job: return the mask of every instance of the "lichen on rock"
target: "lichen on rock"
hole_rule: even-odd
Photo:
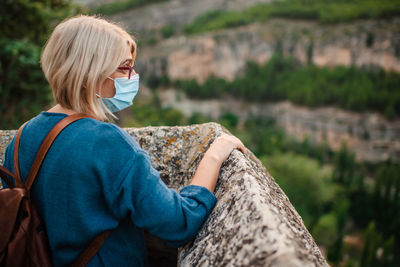
[[[218,202],[210,215],[202,226],[195,239],[178,250],[178,258],[177,262],[179,266],[328,266],[317,245],[304,225],[303,221],[286,196],[258,159],[249,151],[244,154],[235,149],[223,165],[221,169],[215,192]],[[124,128],[149,154],[153,165],[160,173],[161,179],[170,187],[178,190],[189,183],[204,153],[216,137],[227,131],[217,123],[205,123],[207,124],[178,127],[164,127]],[[14,135],[15,131],[0,131],[0,162],[2,162],[5,148]],[[153,237],[152,243],[156,242]]]
[[[250,152],[243,154],[235,149],[222,167],[215,192],[218,201],[213,211],[202,227],[195,239],[179,250],[177,263],[181,266],[327,266],[326,262],[300,217],[286,196],[258,159]],[[168,186],[178,189],[189,183],[204,153],[215,138],[227,131],[217,123],[208,123],[207,124],[179,127],[150,127],[139,129],[126,129],[151,156],[153,164],[160,172],[162,178]]]

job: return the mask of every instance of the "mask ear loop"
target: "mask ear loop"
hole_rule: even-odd
[[[100,93],[101,95],[101,89],[100,87],[99,93],[99,94],[98,94],[95,92],[95,95],[99,98],[101,99],[101,102],[103,97],[100,95],[99,95]]]
[[[100,107],[101,105],[103,109],[108,110],[109,113],[112,114],[111,110],[110,112],[109,110],[105,104],[104,105],[103,97],[96,93],[95,94],[100,100]]]
[[[113,114],[112,113],[107,107],[104,103],[103,98],[102,96],[96,93],[94,94],[100,99],[100,103],[99,103],[100,105],[103,109],[104,110],[111,115],[114,119],[119,119]],[[114,81],[115,80],[110,77],[106,77],[108,78]],[[100,87],[99,92],[101,95],[101,89]]]

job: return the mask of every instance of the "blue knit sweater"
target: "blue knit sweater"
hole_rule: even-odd
[[[180,193],[168,188],[160,178],[158,172],[151,166],[149,156],[139,146],[132,137],[116,125],[87,118],[75,122],[64,129],[54,142],[44,161],[32,188],[32,197],[45,223],[55,266],[65,266],[71,263],[89,244],[94,237],[107,230],[113,230],[98,252],[87,266],[147,266],[146,248],[143,229],[147,229],[150,233],[167,241],[171,246],[178,247],[193,239],[217,201],[216,197],[205,187],[190,185],[181,189]],[[22,133],[20,147],[20,168],[23,181],[27,175],[40,145],[51,128],[67,115],[60,113],[42,112],[28,122]],[[4,166],[13,172],[13,159],[14,139],[7,148]]]

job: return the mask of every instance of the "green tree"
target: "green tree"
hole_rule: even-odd
[[[376,233],[375,227],[375,223],[371,222],[365,232],[365,238],[364,247],[362,253],[361,262],[361,266],[376,266],[376,252],[378,247],[378,243],[380,243],[381,239],[380,235]]]
[[[264,156],[260,158],[261,162],[266,166],[268,170],[296,208],[304,221],[305,225],[311,230],[317,222],[319,217],[323,215],[326,207],[331,204],[337,193],[337,187],[334,186],[329,179],[331,172],[330,168],[321,168],[318,162],[305,156],[288,153],[275,153],[268,156]],[[332,216],[327,216],[320,226],[323,229],[330,229],[334,232],[337,227],[338,221],[331,221]],[[320,234],[325,241],[331,234],[326,237]]]
[[[384,240],[381,234],[376,231],[375,222],[371,222],[365,232],[365,240],[364,247],[362,253],[361,262],[360,266],[366,267],[387,266],[396,266],[394,255],[394,238],[392,235],[388,240]]]
[[[231,113],[226,113],[222,115],[220,119],[221,124],[229,129],[232,128],[236,128],[236,127],[238,123],[238,118],[235,114]]]
[[[160,29],[160,30],[162,37],[166,39],[170,37],[174,34],[175,30],[174,25],[169,24],[165,26]]]
[[[39,62],[41,49],[51,29],[57,21],[77,11],[78,10],[71,5],[69,0],[36,0],[30,1],[17,0],[13,1],[1,1],[0,6],[0,90],[1,97],[0,100],[0,128],[5,129],[16,128],[24,121],[28,119],[37,113],[50,103],[51,97],[51,92],[47,83],[42,73]]]
[[[197,112],[191,115],[188,120],[188,124],[198,124],[205,123],[211,121],[211,119],[201,113],[197,113]]]
[[[399,175],[400,171],[400,167],[396,164],[382,164],[378,170],[376,175],[375,182],[373,190],[373,198],[375,206],[374,209],[376,212],[375,218],[378,228],[387,236],[391,233],[396,233],[400,226],[399,212],[400,204],[399,206],[400,198],[400,179]],[[397,236],[400,240],[400,236],[398,233]]]
[[[342,148],[341,149],[336,155],[334,160],[334,164],[333,181],[342,184],[347,185],[351,185],[353,181],[355,164],[354,154],[349,153],[347,149],[345,144],[342,144]]]
[[[345,195],[340,200],[340,198],[334,203],[333,212],[337,221],[336,235],[334,239],[333,238],[333,243],[331,247],[329,247],[328,254],[328,259],[333,262],[338,263],[342,259],[343,249],[343,238],[345,235],[345,228],[347,221],[348,215],[349,203]]]

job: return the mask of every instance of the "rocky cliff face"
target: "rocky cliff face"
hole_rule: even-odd
[[[196,238],[178,250],[178,266],[328,266],[320,251],[295,210],[286,196],[265,169],[257,158],[250,152],[243,154],[238,151],[234,151],[222,167],[215,193],[218,201],[210,216],[203,225]],[[161,177],[168,186],[178,190],[189,182],[195,171],[204,153],[215,138],[226,131],[220,125],[213,123],[183,127],[150,127],[138,129],[126,129],[150,155],[154,166],[160,171]],[[3,159],[4,150],[16,131],[0,131],[0,159]]]
[[[143,75],[159,75],[165,72],[173,79],[195,78],[202,81],[209,75],[213,75],[231,79],[242,70],[246,61],[251,60],[262,63],[267,61],[277,48],[282,49],[284,54],[294,56],[302,62],[311,62],[319,66],[354,65],[360,67],[380,67],[386,70],[400,71],[400,17],[384,20],[359,20],[354,22],[331,25],[322,25],[316,22],[301,20],[272,19],[268,22],[186,38],[182,37],[173,38],[150,47],[145,45],[139,47],[140,51],[138,55],[137,66]],[[141,41],[157,34],[162,27],[168,25],[173,25],[179,34],[185,25],[191,22],[198,16],[212,10],[243,10],[256,4],[272,2],[270,0],[174,0],[147,5],[113,15],[109,18],[124,25]],[[91,6],[115,1],[111,0],[95,1],[91,0],[75,0],[80,4]]]
[[[268,3],[272,0],[189,0],[171,0],[169,1],[162,1],[145,5],[116,14],[110,16],[110,19],[126,26],[131,32],[137,36],[139,40],[155,36],[163,26],[172,25],[179,32],[182,30],[183,26],[193,21],[197,16],[213,10],[243,10],[256,4],[263,3]],[[117,0],[75,0],[76,3],[89,7],[96,7],[102,4],[106,4],[119,1]]]
[[[311,143],[319,144],[325,142],[332,150],[337,150],[341,148],[342,143],[346,143],[349,150],[355,153],[357,161],[379,162],[391,159],[395,161],[400,161],[400,119],[389,121],[379,114],[370,112],[358,113],[347,111],[332,107],[312,108],[303,107],[294,105],[288,102],[272,103],[252,103],[230,98],[225,98],[224,101],[214,100],[197,100],[189,99],[181,92],[177,92],[174,90],[164,90],[160,92],[160,100],[165,107],[171,106],[179,110],[189,117],[194,113],[202,113],[216,120],[225,113],[230,113],[234,114],[242,121],[251,115],[265,118],[272,119],[291,136],[300,141],[307,137]]]
[[[213,75],[231,80],[243,72],[246,62],[250,60],[263,64],[279,49],[286,55],[290,55],[305,63],[311,62],[319,66],[348,66],[352,65],[362,68],[382,68],[388,71],[400,72],[400,18],[394,18],[389,20],[367,20],[335,25],[323,25],[310,21],[299,21],[276,19],[263,23],[191,37],[179,37],[166,40],[152,47],[143,47],[139,52],[137,67],[143,77],[168,75],[172,80],[193,78],[201,82]],[[326,142],[333,150],[339,149],[344,141],[355,154],[358,161],[380,162],[390,158],[398,161],[400,157],[400,132],[399,119],[389,122],[381,115],[374,113],[355,113],[333,108],[312,109],[281,103],[276,104],[268,103],[258,104],[226,99],[222,101],[214,100],[199,102],[188,100],[180,103],[176,99],[161,95],[163,106],[174,106],[190,116],[190,111],[203,113],[217,119],[221,113],[231,112],[239,116],[251,114],[275,119],[287,133],[301,140],[306,136],[314,143]]]
[[[352,65],[362,68],[382,68],[388,71],[400,72],[400,17],[384,20],[362,20],[332,25],[322,25],[314,21],[278,19],[272,19],[264,23],[257,23],[242,27],[203,34],[191,37],[182,36],[170,38],[155,45],[140,45],[136,66],[138,71],[145,79],[151,76],[160,77],[167,75],[171,80],[196,78],[200,83],[212,75],[232,80],[243,72],[246,62],[250,60],[263,64],[278,50],[284,54],[292,56],[304,63],[310,62],[320,66],[348,66]],[[161,97],[163,106],[171,105],[183,111],[186,115],[191,114],[189,110],[201,112],[214,118],[218,118],[217,114],[228,112],[235,113],[239,116],[251,114],[275,119],[287,132],[300,140],[307,135],[312,143],[326,142],[333,150],[339,148],[344,141],[356,155],[357,159],[376,162],[389,159],[400,160],[400,132],[398,119],[390,122],[380,115],[372,113],[359,114],[333,108],[311,109],[299,107],[286,103],[270,104],[257,104],[225,99],[223,103],[216,100],[198,102],[190,100],[180,103],[167,97]],[[124,24],[138,37],[139,41],[156,32],[165,25],[174,25],[178,31],[197,16],[213,9],[242,10],[257,3],[268,2],[268,0],[236,1],[220,0],[194,0],[190,1],[176,0],[146,6],[115,15],[110,18]]]
[[[138,70],[145,76],[159,76],[166,74],[172,79],[186,79],[193,78],[203,82],[208,76],[212,75],[230,80],[243,71],[246,61],[253,61],[264,64],[279,48],[285,55],[293,56],[303,63],[311,62],[319,66],[347,66],[354,65],[361,68],[370,68],[379,67],[386,70],[400,72],[400,18],[394,18],[389,20],[371,20],[352,22],[348,24],[330,25],[323,25],[310,21],[298,21],[279,19],[272,19],[265,23],[259,23],[233,29],[204,34],[192,37],[179,37],[166,40],[154,46],[139,47],[137,62]]]

